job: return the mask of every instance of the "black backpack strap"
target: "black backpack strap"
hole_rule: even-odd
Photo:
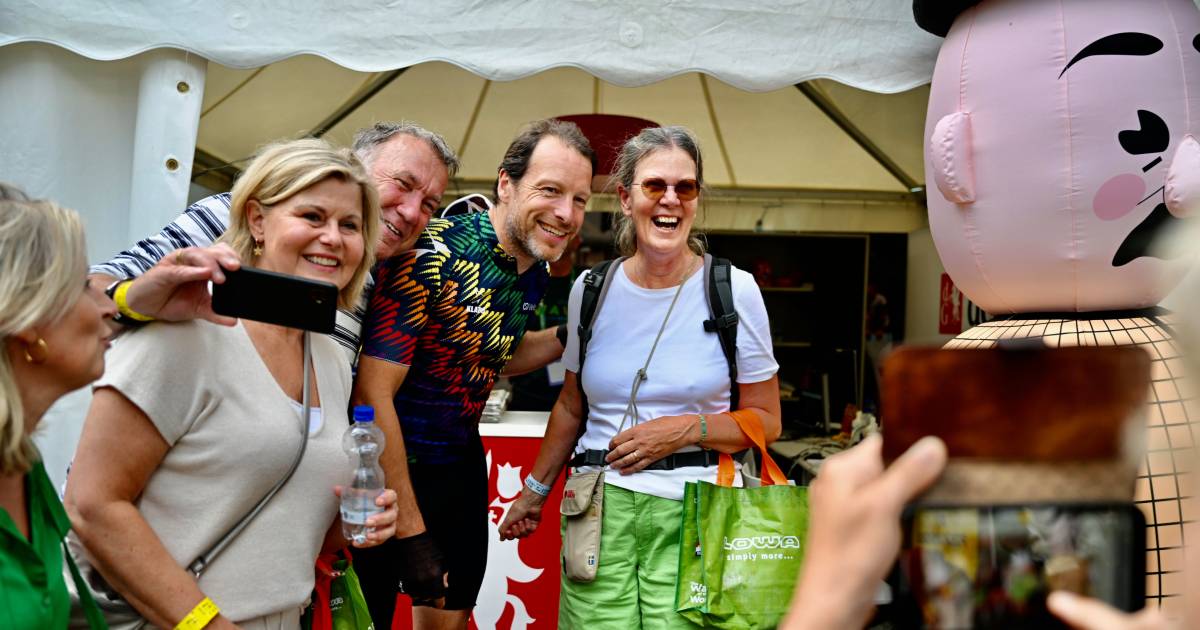
[[[577,438],[581,437],[585,429],[588,415],[588,402],[582,386],[582,371],[585,363],[587,346],[590,339],[595,318],[611,284],[613,270],[623,262],[625,256],[612,260],[602,261],[591,268],[583,281],[583,292],[580,304],[579,322],[577,330],[578,338],[578,358],[577,385],[580,393],[582,409],[580,426]]]
[[[732,265],[729,259],[714,257],[706,253],[704,257],[706,295],[712,318],[703,322],[705,331],[717,333],[724,354],[727,362],[730,380],[730,409],[737,409],[740,397],[737,382],[736,341],[737,337],[738,315],[735,308],[732,290]]]

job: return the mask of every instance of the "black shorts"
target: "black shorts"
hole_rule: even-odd
[[[410,463],[408,467],[412,485],[425,525],[444,557],[449,586],[445,610],[469,610],[474,607],[483,580],[488,550],[488,477],[482,444],[477,437],[458,462],[447,464]],[[374,548],[353,550],[354,567],[369,605],[376,628],[390,628],[400,576],[398,568],[405,560],[399,553],[395,542],[389,542]]]

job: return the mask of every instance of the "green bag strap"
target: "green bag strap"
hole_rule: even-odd
[[[89,625],[92,630],[107,630],[108,626],[102,614],[70,553],[65,540],[62,543],[63,552],[79,596],[80,602]]]

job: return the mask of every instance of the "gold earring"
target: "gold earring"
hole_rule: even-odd
[[[40,336],[35,343],[40,352],[40,357],[36,357],[31,354],[29,345],[25,347],[24,354],[25,360],[31,364],[40,364],[45,362],[48,357],[48,348],[46,342]]]
[[[255,239],[255,245],[252,251],[253,256],[257,257],[261,257],[263,254],[263,241]]]

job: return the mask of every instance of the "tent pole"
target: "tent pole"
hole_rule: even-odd
[[[731,159],[730,158],[716,113],[708,84],[706,75],[700,74],[699,79],[705,100],[707,111],[717,139],[718,147],[727,170],[732,186],[737,189],[738,184]]]
[[[461,142],[458,149],[459,156],[464,155],[478,120],[479,115],[492,83],[491,79],[485,79],[473,108]]]
[[[194,154],[191,181],[210,190],[219,191],[226,191],[231,190],[234,180],[240,175],[241,171],[235,164],[244,160],[233,162],[227,162],[197,147]]]
[[[914,193],[921,192],[923,186],[909,175],[845,115],[832,101],[827,95],[809,82],[803,82],[794,85],[803,94],[824,114],[896,179],[909,191]]]
[[[345,103],[309,131],[307,135],[312,137],[319,138],[359,108],[407,70],[407,67],[378,74],[374,79],[368,82]]]
[[[151,51],[140,56],[137,103],[133,132],[132,171],[129,184],[128,242],[133,242],[157,231],[186,205],[204,90],[208,60],[185,51],[164,48]]]

